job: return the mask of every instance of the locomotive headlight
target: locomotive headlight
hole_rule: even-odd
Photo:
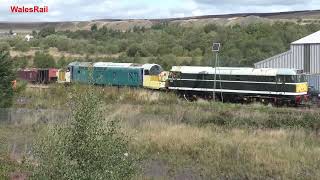
[[[297,84],[296,87],[296,91],[297,93],[308,92],[308,84],[306,83],[300,83],[302,84]]]

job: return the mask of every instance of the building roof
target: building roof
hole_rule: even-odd
[[[217,67],[217,69],[211,67],[207,67],[187,66],[174,66],[171,71],[184,73],[189,74],[214,74],[216,70],[217,75],[218,74],[225,75],[245,75],[262,76],[266,76],[287,75],[297,75],[297,71],[294,69],[289,69],[283,68],[279,69],[271,68],[260,68],[262,69],[248,68],[228,67]]]
[[[296,41],[290,44],[294,44],[292,45],[297,44],[320,44],[320,31],[318,31],[310,35]]]

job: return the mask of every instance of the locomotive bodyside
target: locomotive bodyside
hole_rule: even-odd
[[[142,85],[142,69],[140,68],[135,68],[133,67],[129,68],[117,67],[95,67],[93,73],[93,80],[95,84],[99,85],[120,86],[141,87]]]
[[[297,71],[290,69],[264,69],[242,68],[219,68],[215,69],[210,67],[200,67],[176,66],[172,68],[168,82],[168,89],[175,90],[189,97],[213,98],[213,95],[222,100],[237,101],[270,101],[278,103],[295,104],[300,104],[304,101],[307,94],[307,83],[302,74],[297,73]]]

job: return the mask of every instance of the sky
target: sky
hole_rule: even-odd
[[[20,22],[41,21],[81,21],[99,19],[107,19],[111,18],[116,19],[151,19],[196,16],[235,13],[272,12],[304,10],[311,10],[320,9],[320,0],[0,0],[0,21]],[[34,5],[41,6],[45,5],[49,7],[49,13],[11,13],[10,8],[12,6],[18,6],[33,7]]]

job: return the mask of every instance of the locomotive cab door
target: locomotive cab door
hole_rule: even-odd
[[[278,93],[284,94],[286,92],[285,87],[285,76],[279,75],[277,76],[276,77],[276,83],[277,89],[276,87]]]

